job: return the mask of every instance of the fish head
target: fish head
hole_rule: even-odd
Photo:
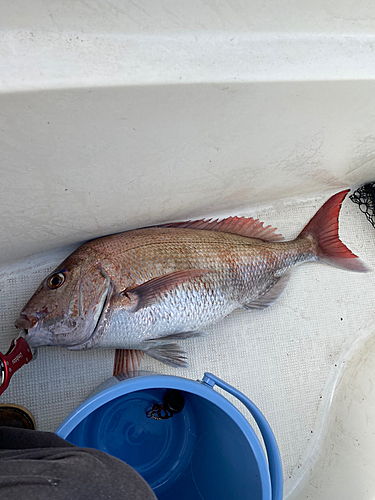
[[[88,341],[95,333],[100,324],[111,294],[111,280],[101,266],[99,262],[83,256],[72,254],[48,276],[43,281],[21,312],[15,326],[23,330],[23,335],[31,347],[36,347],[48,345],[71,347],[81,345]]]

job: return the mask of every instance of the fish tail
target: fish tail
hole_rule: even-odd
[[[350,189],[348,189],[332,196],[318,211],[298,236],[297,238],[312,237],[317,247],[317,255],[319,259],[331,265],[345,269],[360,272],[365,272],[369,270],[360,259],[343,244],[339,237],[338,218],[342,203]]]

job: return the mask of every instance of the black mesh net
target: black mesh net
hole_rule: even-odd
[[[355,191],[350,197],[353,202],[359,205],[360,210],[364,213],[371,224],[375,229],[375,182],[371,182],[362,186]]]

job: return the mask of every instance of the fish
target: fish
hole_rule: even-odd
[[[339,238],[338,219],[342,203],[349,190],[345,190],[332,196],[320,209],[294,240],[287,241],[271,227],[254,218],[234,217],[171,223],[131,230],[95,239],[85,243],[64,260],[41,284],[21,312],[15,324],[31,347],[58,346],[73,350],[100,348],[116,349],[114,374],[138,368],[144,354],[174,367],[187,367],[187,355],[178,343],[182,340],[197,337],[203,334],[208,326],[222,319],[238,308],[249,310],[264,309],[270,306],[281,296],[289,281],[292,268],[299,264],[318,261],[352,271],[365,272],[369,269]]]

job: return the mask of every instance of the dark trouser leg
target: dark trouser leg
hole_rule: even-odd
[[[38,500],[67,500],[73,498],[84,500],[100,500],[104,499],[129,500],[155,500],[156,498],[151,489],[136,471],[120,460],[96,450],[76,447],[52,433],[0,427],[0,493],[3,498],[11,499]]]

